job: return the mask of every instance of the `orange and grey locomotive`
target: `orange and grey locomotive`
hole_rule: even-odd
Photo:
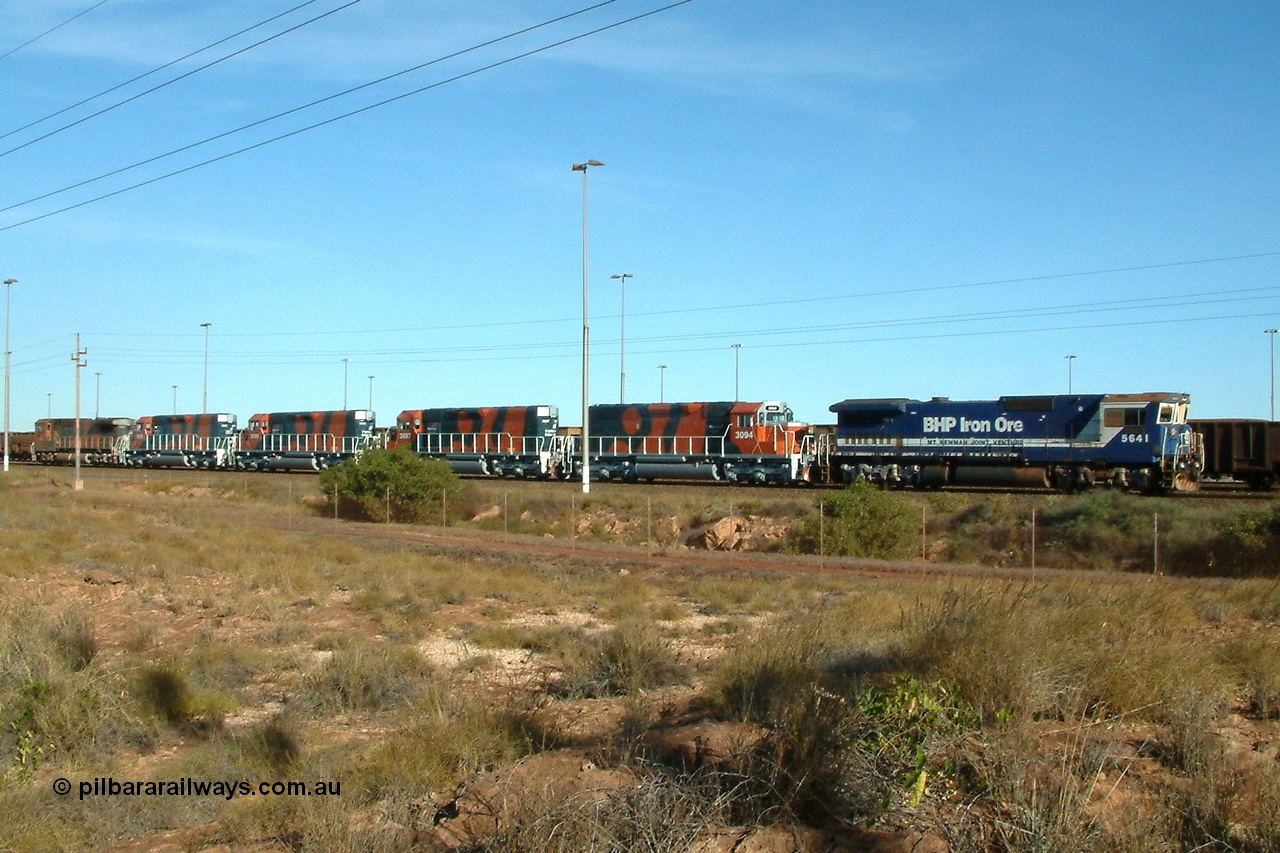
[[[239,436],[236,415],[224,413],[209,414],[183,414],[143,416],[135,422],[125,455],[126,464],[149,467],[220,468],[234,467]]]
[[[74,464],[78,450],[81,463],[92,465],[120,465],[134,422],[133,418],[43,418],[35,422],[36,434],[32,444],[32,455],[37,462],[49,464]]]
[[[412,409],[401,412],[387,445],[393,449],[403,447],[423,457],[445,459],[455,472],[469,474],[539,478],[560,476],[565,470],[565,439],[558,435],[558,408],[547,405],[525,406]]]
[[[792,411],[784,402],[707,402],[591,405],[588,450],[592,478],[605,480],[704,479],[758,484],[806,482],[812,478],[813,441],[807,424],[794,422]]]
[[[278,470],[322,470],[345,461],[376,445],[378,441],[374,413],[367,410],[262,413],[253,415],[240,435],[239,445],[235,453],[236,466],[245,469],[269,471]]]

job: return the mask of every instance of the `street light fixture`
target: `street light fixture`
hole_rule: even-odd
[[[1073,354],[1065,355],[1065,358],[1068,362],[1068,393],[1070,396],[1073,392],[1073,363],[1077,356]]]
[[[1263,331],[1270,336],[1270,420],[1275,422],[1275,335],[1280,329],[1272,328]]]
[[[664,392],[665,370],[668,366],[664,364],[658,365],[660,373],[660,403],[664,402]]]
[[[202,414],[207,414],[208,410],[207,395],[208,385],[208,364],[209,342],[209,330],[212,324],[209,322],[199,324],[205,331],[204,364],[203,389],[202,410]]]
[[[604,166],[602,161],[591,159],[583,163],[573,164],[572,170],[582,172],[583,180],[583,287],[583,357],[582,380],[582,447],[581,451],[582,487],[584,493],[590,493],[589,448],[589,362],[588,275],[588,168]]]
[[[734,403],[739,402],[740,398],[739,385],[739,357],[742,343],[735,343],[730,346],[734,349],[735,372],[735,390]]]
[[[10,452],[10,361],[11,357],[10,344],[10,295],[11,285],[19,281],[14,278],[8,278],[4,280],[6,297],[5,320],[4,373],[4,426],[3,461],[3,472],[9,472]]]
[[[620,356],[620,404],[625,402],[625,289],[626,279],[634,277],[631,273],[613,274],[611,279],[619,280],[621,288],[621,313]]]

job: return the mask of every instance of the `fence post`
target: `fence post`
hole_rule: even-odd
[[[1153,513],[1153,574],[1159,574],[1159,553],[1158,540],[1159,534],[1158,517],[1158,513]]]
[[[1031,526],[1030,565],[1033,578],[1036,568],[1036,528],[1037,524],[1036,515],[1036,508],[1033,506],[1031,514]]]
[[[819,546],[820,566],[825,567],[825,497],[820,499],[819,504]]]
[[[921,558],[923,562],[927,562],[927,505],[922,505],[922,545]]]

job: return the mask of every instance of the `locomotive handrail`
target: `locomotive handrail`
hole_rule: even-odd
[[[141,449],[145,451],[205,451],[221,449],[232,449],[237,442],[236,436],[220,436],[212,437],[189,434],[164,434],[155,433],[146,436]]]
[[[546,436],[517,436],[506,433],[422,433],[417,436],[416,452],[428,455],[461,454],[498,454],[531,456],[550,450]]]
[[[258,446],[244,449],[249,452],[258,451],[262,452],[327,453],[353,454],[368,447],[373,440],[371,436],[336,436],[330,433],[316,434],[262,434]]]
[[[721,437],[691,436],[592,436],[590,451],[592,456],[634,456],[638,455],[669,456],[725,456],[725,439]]]

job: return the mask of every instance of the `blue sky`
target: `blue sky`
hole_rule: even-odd
[[[612,276],[626,272],[626,399],[656,402],[662,370],[666,401],[732,399],[736,366],[742,399],[785,399],[803,421],[830,422],[829,404],[850,397],[982,398],[1067,391],[1068,354],[1076,392],[1187,391],[1199,417],[1268,417],[1271,328],[1280,325],[1280,10],[1270,3],[889,3],[698,0],[543,51],[545,47],[662,7],[664,0],[621,0],[455,57],[450,55],[589,6],[587,2],[365,0],[41,140],[36,138],[347,2],[315,0],[268,24],[48,120],[25,126],[300,4],[303,0],[107,0],[9,0],[1,6],[0,78],[0,272],[12,285],[12,428],[72,412],[74,334],[87,350],[82,412],[133,417],[170,411],[202,409],[205,322],[209,322],[208,409],[237,413],[341,408],[372,401],[383,425],[406,407],[552,403],[577,424],[581,402],[582,177],[570,165],[593,157],[606,163],[588,173],[593,403],[620,398],[620,291]],[[423,69],[94,182],[57,191],[442,57]],[[259,143],[419,89],[423,91],[269,144]],[[133,189],[128,188],[256,144],[254,149]]]

